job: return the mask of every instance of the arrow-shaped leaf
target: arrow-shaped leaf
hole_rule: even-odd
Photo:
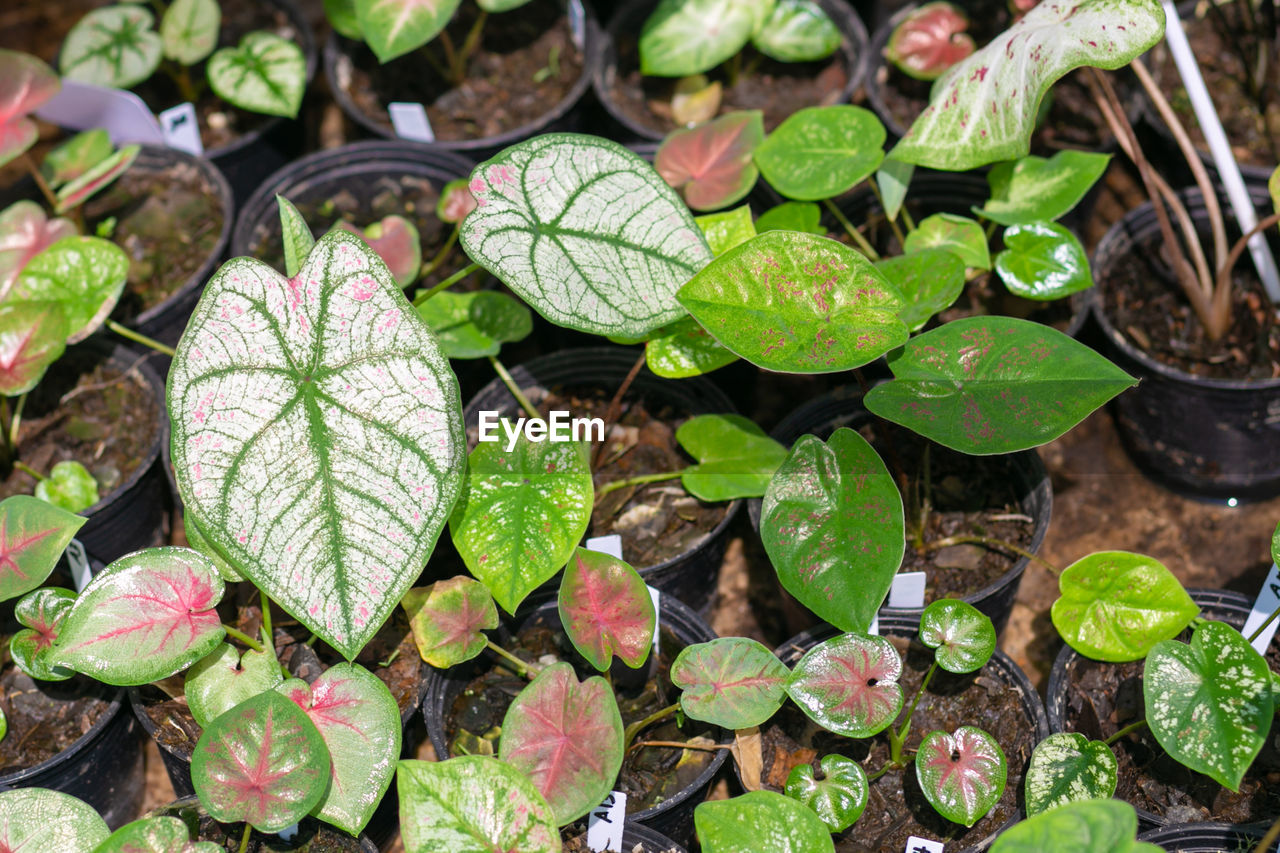
[[[1047,159],[1033,155],[995,165],[987,175],[992,196],[978,212],[987,219],[1007,226],[1055,221],[1075,207],[1106,170],[1111,158],[1108,154],[1063,149]]]
[[[645,583],[636,570],[621,560],[606,554],[578,547],[566,565],[558,596],[558,609],[565,632],[575,648],[593,667],[602,672],[609,670],[615,655],[631,668],[638,668],[646,661],[653,642],[656,620],[655,608]]]
[[[646,344],[646,364],[656,375],[668,378],[686,378],[705,374],[737,361],[738,357],[719,343],[692,317],[687,317],[665,328],[660,336],[651,338]]]
[[[31,201],[23,200],[15,203],[0,213],[0,298],[4,297],[30,260],[45,249],[62,239],[77,234],[75,226],[70,220],[62,218],[48,219],[40,205]]]
[[[498,627],[499,617],[492,597],[484,585],[466,576],[456,577],[436,582],[425,588],[408,590],[401,603],[409,617],[411,632],[422,659],[432,666],[443,669],[469,660],[480,654],[486,646],[486,638],[482,632]]]
[[[505,293],[493,291],[478,291],[462,293],[443,291],[417,306],[418,312],[437,335],[443,352],[449,359],[472,359],[498,355],[503,343],[521,340],[532,332],[532,315],[528,308]]]
[[[57,93],[61,84],[58,75],[45,63],[36,57],[14,50],[0,50],[0,166],[6,164],[29,149],[38,138],[38,128],[27,116]]]
[[[165,56],[188,66],[192,65],[209,56],[217,45],[221,23],[221,11],[217,0],[175,0],[164,12],[160,24],[159,31]]]
[[[403,216],[391,215],[371,224],[362,230],[343,220],[335,226],[360,236],[375,251],[388,267],[399,286],[408,287],[417,279],[421,265],[421,248],[419,234],[413,223]]]
[[[292,41],[266,31],[253,31],[244,36],[237,47],[222,48],[212,55],[206,65],[206,75],[210,88],[216,95],[234,106],[253,112],[293,118],[297,115],[306,87],[306,60],[301,48]]]
[[[886,136],[885,128],[874,113],[864,108],[846,105],[802,108],[786,119],[756,151],[756,161],[768,182],[784,196],[801,201],[819,201],[840,195],[857,185],[876,170],[883,158],[883,146]]]
[[[835,849],[829,830],[812,809],[792,799],[771,791],[754,791],[728,800],[706,801],[695,807],[694,818],[698,838],[705,853],[744,853],[767,850],[771,853],[833,853]]]
[[[922,792],[931,805],[948,820],[970,826],[992,809],[1004,791],[1007,775],[1007,763],[1003,752],[993,737],[980,729],[962,725],[952,735],[937,730],[925,736],[915,758],[916,773]]]
[[[920,331],[935,314],[951,306],[959,297],[963,290],[965,281],[965,264],[958,255],[943,248],[923,248],[908,254],[886,258],[876,263],[877,270],[899,289],[905,305],[898,316],[911,332]]]
[[[281,226],[282,238],[285,260],[285,274],[291,278],[296,276],[316,243],[310,227],[295,206],[286,197],[276,194],[276,199]]]
[[[757,641],[741,637],[726,637],[688,646],[680,652],[671,667],[671,682],[683,691],[680,698],[681,708],[687,716],[733,730],[743,729],[763,724],[780,708],[785,699],[785,686],[791,671],[770,650]]]
[[[1006,248],[997,255],[994,267],[1005,285],[1013,294],[1029,299],[1045,301],[1061,298],[1093,286],[1093,280],[1085,251],[1076,237],[1064,227],[1051,221],[1009,226],[1002,235]]]
[[[434,38],[449,23],[461,0],[354,0],[355,12],[361,33],[381,63],[385,63],[422,45]]]
[[[889,641],[879,636],[848,633],[831,638],[810,649],[795,666],[786,688],[788,696],[815,722],[830,731],[850,737],[861,738],[873,736],[894,722],[903,705],[902,687],[898,682],[903,667],[896,650]]]
[[[0,502],[0,602],[21,596],[43,584],[77,531],[86,523],[85,519],[30,496],[14,495]]]
[[[118,179],[133,163],[141,149],[139,145],[131,145],[120,149],[94,165],[88,170],[58,189],[56,196],[57,200],[56,212],[60,214],[73,210]]]

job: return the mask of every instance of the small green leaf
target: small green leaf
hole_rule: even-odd
[[[363,35],[356,12],[355,0],[323,0],[323,8],[328,21],[335,31],[345,38],[356,40],[363,40]]]
[[[681,710],[689,717],[734,730],[761,725],[775,714],[785,700],[785,686],[790,673],[785,664],[760,642],[742,637],[725,637],[684,647],[670,669],[672,683],[683,691],[680,697]]]
[[[46,154],[40,166],[40,170],[46,181],[55,190],[86,173],[115,152],[108,133],[105,129],[97,128],[79,133],[56,147]]]
[[[354,0],[355,11],[361,33],[381,64],[385,63],[425,44],[437,36],[449,22],[460,4],[460,0]]]
[[[72,460],[65,460],[54,465],[47,477],[36,484],[33,494],[36,498],[72,513],[79,513],[95,505],[100,499],[98,484],[90,472],[79,462]]]
[[[458,576],[450,579],[438,581],[427,587],[411,589],[400,600],[410,621],[411,632],[422,659],[432,666],[444,669],[474,658],[485,649],[487,641],[483,631],[496,628],[500,621],[492,597],[484,585],[466,576]]]
[[[1109,154],[1072,150],[1061,150],[1048,159],[1032,155],[998,164],[987,174],[992,196],[977,213],[990,220],[1006,226],[1056,221],[1075,207],[1106,170],[1111,158]]]
[[[904,305],[898,316],[911,332],[922,329],[934,315],[948,308],[959,298],[965,283],[965,265],[958,256],[942,248],[918,249],[912,254],[889,257],[875,263],[876,269],[902,293]]]
[[[984,666],[994,653],[997,639],[995,629],[989,617],[967,602],[953,599],[941,599],[931,603],[922,613],[919,632],[921,640],[925,645],[936,650],[935,656],[939,666],[949,672],[962,674],[972,672]]]
[[[731,799],[702,802],[695,808],[694,817],[697,836],[705,853],[834,853],[835,848],[828,828],[812,809],[783,795],[770,791],[754,791]]]
[[[881,636],[846,633],[831,638],[811,648],[794,667],[786,688],[788,694],[810,719],[828,731],[854,738],[870,737],[882,731],[894,722],[902,708],[903,692],[898,680],[902,671],[902,662],[892,644]]]
[[[163,14],[159,30],[165,56],[187,66],[192,65],[209,56],[217,45],[221,23],[221,11],[217,0],[175,0]]]
[[[296,276],[316,242],[311,229],[295,206],[286,198],[277,194],[276,199],[281,225],[285,262],[285,274],[290,278]]]
[[[181,818],[169,816],[157,816],[143,818],[121,827],[91,852],[94,853],[223,853],[224,848],[214,842],[206,841],[191,841],[191,831]]]
[[[18,788],[0,792],[0,825],[4,826],[4,843],[8,849],[25,853],[58,853],[92,850],[110,835],[109,827],[90,805],[70,795],[43,788]]]
[[[66,680],[75,675],[73,671],[54,662],[52,648],[77,596],[72,590],[50,587],[38,589],[22,598],[15,607],[15,617],[25,628],[14,634],[10,641],[10,651],[14,664],[33,679],[48,681]]]
[[[767,181],[782,195],[796,200],[817,201],[837,196],[851,189],[873,173],[881,164],[886,131],[875,114],[864,108],[847,105],[802,108],[790,116],[756,149],[756,162]]]
[[[1117,783],[1117,761],[1110,746],[1100,741],[1092,741],[1078,733],[1063,732],[1052,734],[1035,746],[1025,780],[1025,794],[1028,814],[1033,815],[1073,802],[1096,799],[1107,799],[1114,795]]]
[[[89,170],[59,188],[56,194],[57,202],[54,212],[61,214],[73,210],[118,179],[132,165],[140,150],[140,145],[130,145],[120,149],[92,166]]]
[[[926,218],[919,223],[917,228],[906,236],[903,253],[910,254],[929,248],[942,248],[958,256],[967,268],[987,270],[992,266],[986,236],[981,225],[968,217],[945,213],[939,213]]]
[[[1162,848],[1153,844],[1137,842],[1138,820],[1133,805],[1117,799],[1100,799],[1069,803],[1033,816],[1011,827],[999,836],[990,849],[991,853],[1090,853],[1104,851],[1111,853],[1162,853]]]
[[[193,717],[202,727],[206,727],[220,715],[245,700],[274,687],[284,681],[279,663],[272,653],[247,650],[242,654],[230,644],[221,643],[209,654],[194,664],[185,675],[184,694]]]
[[[915,168],[913,164],[901,162],[887,155],[876,174],[875,179],[880,189],[885,215],[892,219],[897,219],[904,203]]]
[[[149,9],[139,6],[121,4],[92,10],[77,22],[68,33],[59,55],[59,65],[63,76],[77,81],[116,88],[127,89],[149,78],[162,59],[162,39],[153,29],[154,17]]]
[[[832,832],[841,832],[854,824],[866,808],[868,797],[868,780],[861,766],[851,759],[837,754],[823,756],[819,764],[824,778],[816,780],[812,765],[807,763],[794,767],[788,776],[785,785],[785,794],[811,808]]]
[[[719,256],[738,245],[756,236],[756,231],[752,219],[750,205],[744,205],[732,210],[695,217],[695,221],[703,233],[714,255]]]
[[[640,71],[645,75],[668,77],[684,77],[705,72],[728,59],[742,49],[772,9],[774,0],[662,0],[644,22],[639,39]]]
[[[1043,301],[1061,298],[1093,286],[1088,259],[1083,247],[1070,231],[1057,223],[1040,222],[1006,227],[1003,237],[1006,248],[995,258],[995,270],[1011,292],[1024,298]]]
[[[615,656],[632,669],[639,668],[648,658],[656,627],[656,611],[645,582],[634,568],[614,556],[578,547],[566,565],[558,594],[558,610],[566,635],[583,658],[600,672],[609,671]]]
[[[691,315],[661,330],[662,334],[651,338],[646,344],[646,364],[653,373],[666,378],[686,378],[705,374],[737,361],[738,357],[719,343]]]
[[[687,420],[677,429],[676,437],[682,448],[699,461],[682,472],[682,484],[688,492],[701,500],[711,502],[763,496],[774,473],[788,454],[787,449],[764,433],[755,423],[744,417],[736,415],[699,415]]]
[[[811,62],[824,59],[836,51],[842,40],[841,32],[819,4],[810,0],[777,0],[773,13],[753,34],[752,43],[761,53],[781,62]]]
[[[774,230],[798,231],[826,237],[827,231],[821,224],[821,209],[816,203],[808,202],[788,201],[774,207],[760,215],[755,222],[756,233]]]
[[[444,290],[417,306],[417,311],[436,334],[444,354],[451,359],[468,359],[497,356],[504,342],[519,341],[532,332],[532,316],[528,308],[504,293],[489,291],[458,293]]]
[[[953,822],[971,826],[990,811],[1000,799],[1006,785],[1007,763],[1003,752],[994,738],[983,730],[969,726],[962,726],[952,734],[935,730],[924,737],[914,761],[917,777],[926,800],[944,817]]]
[[[293,118],[297,115],[306,86],[306,60],[300,47],[291,41],[266,31],[254,31],[245,35],[237,47],[222,48],[213,54],[206,65],[206,75],[211,89],[216,95],[234,106],[252,112]]]
[[[6,304],[56,302],[60,304],[68,324],[66,342],[71,345],[82,340],[98,329],[116,305],[127,279],[130,258],[123,249],[111,242],[97,237],[80,236],[63,239],[41,252],[29,261],[6,298]]]
[[[76,533],[86,523],[86,519],[31,496],[15,495],[0,501],[0,601],[6,601],[24,595],[42,585],[52,572],[59,558]]]

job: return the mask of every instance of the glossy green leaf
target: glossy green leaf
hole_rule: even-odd
[[[97,237],[78,236],[61,240],[38,254],[29,261],[6,297],[7,304],[51,301],[59,303],[67,319],[68,327],[66,338],[68,344],[78,343],[101,326],[116,304],[127,280],[129,258],[123,249],[111,242]]]
[[[865,809],[868,798],[868,780],[861,766],[851,759],[837,754],[823,756],[819,764],[823,779],[816,779],[812,765],[806,763],[793,767],[785,783],[785,794],[811,808],[831,832],[840,832],[853,825]]]
[[[0,213],[0,298],[4,297],[27,264],[31,259],[61,239],[75,235],[77,230],[73,222],[64,218],[48,219],[41,205],[27,200],[19,200]]]
[[[567,563],[558,593],[558,609],[562,625],[569,640],[586,661],[602,673],[609,670],[615,656],[632,669],[640,667],[647,659],[653,643],[656,624],[656,612],[646,584],[635,569],[623,561],[610,555],[578,547]]]
[[[461,293],[442,291],[421,304],[416,309],[437,336],[443,352],[449,359],[467,359],[497,356],[503,343],[522,340],[533,331],[532,315],[528,308],[504,293],[493,291],[480,291]]]
[[[241,257],[225,264],[208,284],[177,349],[167,381],[174,469],[185,506],[208,542],[271,598],[345,656],[352,658],[376,632],[421,571],[462,485],[464,443],[457,383],[430,330],[408,303],[380,260],[359,238],[335,230],[318,241],[299,274],[289,280],[259,261]]]
[[[266,31],[253,31],[244,36],[236,47],[222,48],[213,54],[206,65],[206,77],[214,94],[236,107],[255,113],[296,118],[306,87],[306,60],[301,48],[294,42]]]
[[[972,726],[960,726],[952,735],[939,731],[930,732],[922,741],[914,762],[918,781],[926,799],[944,818],[970,827],[990,811],[1000,799],[1005,787],[1007,776],[1007,763],[1003,752],[994,738],[986,732]]]
[[[1072,802],[1113,797],[1116,789],[1118,764],[1110,746],[1100,741],[1092,741],[1080,733],[1061,732],[1052,734],[1035,746],[1025,780],[1026,809],[1031,816]]]
[[[828,233],[821,223],[821,209],[816,203],[807,202],[787,201],[766,211],[757,218],[755,225],[757,233],[773,230],[799,231],[824,236]]]
[[[940,667],[949,672],[962,674],[976,671],[985,665],[995,651],[997,637],[991,619],[969,603],[954,599],[940,599],[929,604],[922,613],[919,632],[921,640],[926,646],[935,649],[935,658]]]
[[[487,640],[482,631],[498,628],[499,617],[492,597],[484,585],[466,576],[459,576],[407,591],[401,602],[410,621],[411,632],[422,659],[432,666],[444,669],[474,658],[485,649]]]
[[[142,6],[121,4],[92,10],[77,22],[68,33],[59,53],[59,66],[63,76],[77,81],[104,86],[126,89],[144,81],[157,69],[162,57],[162,39],[154,29],[154,16],[150,10]]]
[[[1280,524],[1278,524],[1273,534],[1271,544],[1271,554],[1273,561],[1280,563]]]
[[[759,110],[731,112],[692,128],[677,129],[666,137],[655,154],[654,167],[667,183],[681,194],[691,209],[700,211],[715,210],[738,202],[748,194],[757,181],[759,174],[752,155],[764,139],[763,117]]]
[[[406,853],[491,853],[496,850],[524,853],[559,853],[561,846],[556,820],[544,798],[522,772],[496,759],[482,756],[464,756],[438,762],[400,760],[397,773],[401,830]]]
[[[1055,223],[1040,222],[1031,224],[1011,226],[1005,229],[1003,237],[1006,248],[995,257],[995,270],[1010,292],[1025,298],[1043,301],[1061,298],[1094,285],[1086,253],[1076,237],[1067,229]]]
[[[324,741],[315,725],[297,705],[279,693],[269,690],[238,704],[206,726],[195,747],[191,761],[191,778],[196,793],[211,816],[222,823],[248,823],[262,832],[278,832],[301,820],[321,801],[330,783],[330,757]]]
[[[1026,156],[1042,99],[1052,84],[1071,70],[1086,65],[1108,69],[1120,68],[1155,44],[1164,33],[1164,15],[1158,0],[1083,0],[1077,3],[1040,3],[983,48],[955,65],[933,85],[931,101],[893,151],[896,159],[938,169],[962,171],[993,162]]]
[[[708,214],[696,217],[695,221],[703,233],[714,255],[720,256],[730,249],[756,236],[756,231],[752,219],[750,205],[745,205],[725,212]]]
[[[107,130],[100,128],[82,131],[49,151],[40,164],[40,171],[49,185],[55,190],[85,174],[111,156],[115,150]]]
[[[941,248],[924,248],[909,254],[889,257],[875,263],[877,270],[901,292],[904,305],[899,314],[901,321],[913,332],[923,328],[934,315],[948,308],[959,298],[965,283],[965,265],[958,255]]]
[[[755,159],[766,180],[782,195],[797,200],[818,201],[839,195],[851,189],[877,170],[882,160],[886,130],[875,114],[864,108],[847,105],[806,107],[797,111],[780,124],[756,150]]]
[[[75,672],[54,663],[52,649],[76,598],[74,591],[61,588],[47,587],[35,590],[18,601],[15,607],[15,615],[19,623],[25,627],[11,637],[9,648],[14,664],[33,679],[48,681],[68,680]]]
[[[775,714],[785,700],[785,686],[790,673],[785,664],[760,642],[743,637],[722,637],[707,642],[690,645],[682,649],[671,666],[670,675],[673,684],[681,689],[680,706],[686,716],[733,730],[761,725]]]
[[[661,0],[644,23],[639,40],[640,70],[645,75],[669,77],[685,77],[707,71],[728,59],[741,50],[772,10],[775,0]]]
[[[94,195],[109,186],[128,170],[136,158],[140,150],[140,145],[130,145],[118,150],[57,190],[56,194],[57,202],[54,212],[61,214],[74,210]]]
[[[86,519],[30,496],[16,495],[0,501],[0,601],[6,601],[23,595],[41,586],[51,573],[59,558],[78,530],[86,523]]]
[[[221,23],[221,11],[217,0],[175,0],[165,11],[160,23],[159,31],[165,56],[184,65],[192,65],[209,56],[217,45]]]
[[[1266,741],[1275,708],[1269,666],[1238,631],[1225,623],[1210,621],[1197,625],[1189,645],[1169,639],[1156,644],[1147,657],[1143,679],[1143,692],[1149,728],[1168,755],[1193,770],[1205,774],[1234,791],[1238,791],[1241,780]]]
[[[684,422],[676,431],[676,438],[683,449],[696,459],[698,463],[685,469],[681,477],[682,484],[688,492],[701,500],[711,502],[763,496],[775,471],[788,455],[787,449],[770,437],[752,421],[742,416],[726,415],[698,415]]]
[[[711,252],[685,204],[648,163],[625,147],[601,138],[570,134],[546,134],[509,148],[473,171],[470,186],[478,206],[461,225],[461,244],[466,252],[551,322],[585,332],[638,339],[679,318],[685,313],[675,299],[676,290],[711,259]]]
[[[183,514],[184,530],[190,548],[202,554],[211,561],[220,577],[225,581],[233,583],[243,581],[244,577],[241,572],[229,563],[225,559],[208,541],[200,530],[196,522],[184,508]]]
[[[80,513],[97,504],[100,498],[98,485],[92,474],[79,462],[74,460],[65,460],[55,464],[46,477],[37,483],[33,491],[35,498],[71,513]]]
[[[92,853],[223,853],[224,848],[212,841],[191,841],[191,830],[181,818],[170,816],[143,817],[122,827],[93,849]]]
[[[460,4],[460,0],[354,0],[355,10],[360,28],[365,40],[380,62],[384,63],[413,50],[435,38],[448,23]]]
[[[60,91],[61,82],[57,73],[44,62],[36,57],[18,51],[0,49],[0,166],[5,165],[29,149],[36,141],[39,135],[36,123],[27,116]]]
[[[511,452],[506,450],[507,437],[497,425],[492,431],[498,440],[480,441],[468,458],[468,486],[449,521],[450,535],[469,571],[489,589],[498,604],[512,614],[526,596],[566,565],[589,525],[594,496],[587,446],[581,442],[530,441],[522,431]]]
[[[1122,551],[1105,551],[1090,554],[1067,567],[1059,577],[1060,596],[1052,605],[1051,616],[1054,626],[1069,646],[1088,658],[1113,662],[1142,660],[1158,642],[1173,639],[1198,615],[1199,609],[1174,575],[1160,562],[1144,555]]]
[[[284,681],[280,666],[275,656],[264,651],[246,650],[243,654],[236,648],[227,643],[220,643],[212,652],[194,664],[187,672],[184,683],[184,694],[193,717],[200,726],[205,727],[223,713],[245,700],[274,687]]]
[[[600,803],[614,786],[623,758],[623,725],[612,689],[602,677],[594,676],[579,682],[570,663],[558,662],[542,670],[511,703],[503,720],[499,757],[530,778],[551,807],[558,825],[568,824]]]
[[[295,206],[286,197],[275,195],[280,219],[285,261],[285,275],[291,278],[298,273],[315,244],[315,240],[310,227]]]
[[[503,12],[518,8],[532,1],[530,0],[476,0],[477,4],[483,9],[490,12]]]
[[[780,62],[810,62],[824,59],[836,51],[842,40],[841,32],[819,4],[810,0],[777,0],[772,14],[753,34],[752,43],[762,53]]]
[[[719,343],[692,317],[687,317],[665,328],[665,334],[650,339],[646,344],[646,364],[656,375],[668,378],[686,378],[705,374],[737,361],[738,357]]]
[[[762,541],[784,587],[812,611],[841,630],[866,632],[885,598],[905,552],[905,524],[901,496],[884,463],[867,442],[852,429],[838,429],[825,444],[814,436],[802,436],[775,474],[764,496],[760,528]]]
[[[998,164],[992,168],[987,177],[991,188],[991,197],[978,212],[987,219],[1007,226],[1056,221],[1075,207],[1106,170],[1111,158],[1109,154],[1072,150],[1061,150],[1048,159],[1032,155]]]
[[[769,231],[743,243],[713,261],[679,290],[679,301],[723,346],[764,369],[797,373],[823,373],[843,371],[866,364],[906,340],[907,331],[897,315],[903,303],[895,288],[859,253],[833,240],[797,232]]]
[[[363,36],[356,10],[355,0],[323,0],[323,7],[326,18],[335,31],[345,38],[357,40],[362,40]]]
[[[694,812],[696,832],[704,853],[759,853],[766,850],[770,853],[834,853],[834,844],[827,827],[812,809],[790,798],[771,791],[754,791],[728,800],[709,800],[698,805]]]
[[[894,722],[902,708],[903,694],[899,680],[903,664],[891,642],[879,636],[848,633],[830,638],[809,650],[795,666],[786,688],[788,695],[813,721],[823,728],[847,737],[860,738],[870,737],[882,731]]]
[[[991,268],[991,261],[985,233],[981,225],[968,217],[945,213],[938,213],[930,216],[919,222],[918,227],[907,235],[904,244],[904,253],[911,254],[930,248],[944,249],[958,256],[966,267],[987,270]]]
[[[0,823],[4,828],[4,843],[9,850],[25,853],[65,853],[90,850],[109,837],[110,831],[106,823],[90,805],[68,794],[43,788],[33,787],[6,790],[0,793]]]
[[[1138,820],[1133,806],[1116,798],[1070,803],[1033,816],[1011,827],[999,836],[991,848],[991,853],[1090,853],[1107,850],[1111,853],[1162,853],[1162,848],[1153,844],[1137,842]]]
[[[436,215],[442,222],[450,224],[458,224],[472,211],[476,208],[476,200],[470,190],[468,178],[460,178],[447,183],[441,190],[436,209]]]
[[[65,350],[68,324],[65,312],[57,302],[46,301],[0,304],[0,395],[15,396],[28,392],[37,385],[47,369]]]
[[[864,400],[869,411],[907,427],[944,446],[975,455],[1007,453],[1034,447],[1056,438],[1136,381],[1097,353],[1051,327],[1013,318],[980,316],[958,320],[912,338],[905,347],[887,359],[895,378],[872,389]]]

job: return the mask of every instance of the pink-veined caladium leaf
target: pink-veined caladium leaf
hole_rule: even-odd
[[[655,155],[654,166],[666,182],[681,193],[691,209],[702,211],[719,209],[737,202],[749,193],[759,174],[753,158],[755,150],[765,138],[761,111],[742,111],[730,113],[694,128],[677,130],[668,135]]]
[[[937,0],[919,7],[906,16],[894,29],[885,50],[885,57],[907,75],[920,80],[934,80],[956,63],[971,55],[975,49],[973,38],[968,34],[969,20],[962,10],[945,0]]]
[[[56,212],[61,214],[76,208],[119,178],[132,165],[140,150],[140,145],[130,145],[120,149],[85,172],[58,189],[56,195],[57,201]]]
[[[953,822],[971,826],[994,806],[1004,791],[1007,774],[1007,764],[1003,752],[993,737],[980,729],[962,725],[952,735],[939,731],[930,732],[923,740],[915,758],[916,775],[926,800],[944,817]]]
[[[831,638],[810,649],[795,666],[786,689],[789,696],[812,720],[827,730],[850,737],[861,738],[873,736],[888,727],[896,718],[903,705],[902,687],[898,682],[903,666],[893,644],[879,636],[848,633]]]
[[[437,204],[436,213],[438,218],[443,222],[450,224],[459,224],[477,205],[476,200],[469,187],[469,179],[461,178],[447,183],[443,188]]]
[[[75,226],[70,220],[63,218],[48,219],[40,205],[30,200],[21,200],[11,205],[0,214],[0,300],[4,297],[30,260],[45,249],[62,239],[77,234]]]
[[[209,544],[292,615],[350,660],[368,642],[417,578],[458,495],[464,473],[464,442],[458,384],[430,329],[408,303],[377,255],[358,237],[335,229],[316,242],[298,275],[288,280],[262,262],[247,258],[231,260],[209,282],[180,343],[168,377],[168,403],[173,432],[173,462],[186,508]]]
[[[78,530],[86,523],[86,519],[31,496],[15,495],[0,502],[0,601],[10,600],[37,588],[48,578],[59,558]]]
[[[413,638],[423,660],[432,666],[443,669],[472,659],[484,650],[487,641],[483,631],[496,628],[500,622],[493,597],[482,583],[465,576],[457,577],[435,582],[428,587],[411,589],[403,596],[401,603],[409,618]]]
[[[27,151],[36,141],[38,134],[36,125],[27,116],[60,91],[61,83],[56,72],[44,62],[36,57],[13,50],[0,50],[0,166],[5,164]]]
[[[613,691],[603,678],[595,676],[579,683],[571,664],[562,661],[546,668],[513,700],[502,722],[499,758],[528,775],[553,810],[558,825],[567,824],[600,803],[614,785],[623,759],[623,726]]]
[[[359,236],[374,250],[387,266],[400,288],[407,288],[417,279],[421,266],[421,247],[417,228],[404,216],[392,215],[372,224],[362,230],[345,221],[340,221],[336,226]]]
[[[0,304],[0,395],[15,396],[28,392],[36,386],[48,368],[65,350],[68,326],[66,314],[59,303],[51,301]]]
[[[113,685],[134,686],[166,678],[208,655],[226,635],[215,608],[224,593],[224,583],[209,559],[188,548],[162,547],[136,552],[119,559],[95,576],[77,599],[56,642],[54,656],[55,662]]]
[[[275,689],[296,703],[317,728],[327,748],[331,763],[331,783],[319,804],[311,814],[354,835],[362,831],[390,785],[401,750],[402,726],[398,705],[387,686],[376,676],[359,664],[341,663],[328,669],[309,685],[300,679],[290,679]]]
[[[165,815],[139,819],[127,824],[116,831],[97,847],[91,853],[224,853],[225,848],[215,842],[191,840],[191,831],[181,818]]]
[[[774,653],[757,641],[741,637],[726,637],[688,646],[679,653],[671,668],[671,681],[682,690],[680,705],[686,716],[735,730],[761,725],[780,708],[786,697],[785,689],[790,672]]]
[[[58,851],[91,851],[111,834],[105,822],[90,805],[71,795],[43,788],[20,788],[0,792],[0,826],[4,827],[0,842],[0,850],[17,852]]]
[[[35,590],[21,599],[15,606],[15,617],[25,628],[14,634],[9,644],[12,660],[24,673],[37,680],[56,681],[69,679],[75,672],[53,662],[51,650],[76,598],[74,591],[61,588],[49,587]]]
[[[66,318],[67,324],[66,343],[71,344],[80,342],[99,328],[115,307],[127,281],[130,258],[125,251],[111,241],[99,237],[75,236],[61,240],[37,254],[26,265],[5,298],[8,304],[57,302]]]
[[[277,832],[301,820],[321,801],[330,783],[330,757],[321,733],[298,705],[278,692],[268,690],[242,702],[213,721],[203,732],[192,754],[191,776],[194,789],[211,816],[224,823],[247,823],[264,832]]]
[[[631,668],[638,668],[646,661],[653,642],[656,618],[655,608],[644,581],[635,569],[623,561],[610,555],[578,547],[566,566],[559,590],[558,605],[563,627],[572,644],[593,667],[602,672],[609,670],[615,655]]]
[[[206,726],[223,713],[245,700],[278,685],[285,680],[275,654],[265,651],[247,650],[243,652],[226,642],[219,644],[211,653],[195,663],[185,674],[183,692],[192,716],[201,727]]]

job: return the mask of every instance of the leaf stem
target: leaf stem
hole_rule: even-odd
[[[936,655],[920,686],[912,701],[902,725],[897,732],[897,739],[900,743],[905,743],[911,720],[919,701],[929,684],[933,675],[938,667],[938,661]]]
[[[113,320],[108,319],[105,324],[110,330],[126,338],[172,358],[176,355],[174,349],[134,330],[128,328]]]
[[[624,750],[629,748],[636,738],[645,728],[674,714],[681,708],[677,702],[627,726],[624,732]]]
[[[12,455],[17,446],[22,416],[28,396],[28,393],[23,393],[18,398],[6,436],[8,448]]]
[[[1258,628],[1254,630],[1248,638],[1248,641],[1251,645],[1280,615],[1280,608],[1278,606]]]
[[[233,626],[223,623],[223,627],[227,635],[238,641],[255,651],[261,652],[265,651],[263,645],[256,639],[241,631]]]
[[[526,414],[533,418],[541,418],[541,414],[528,399],[502,363],[494,356],[489,356],[490,363],[501,380]]]
[[[603,434],[606,438],[597,450],[592,466],[593,470],[600,467],[603,456],[608,445],[607,436],[619,414],[622,401],[640,371],[646,363],[646,351],[642,349],[640,356],[633,365],[613,396],[605,415]]]
[[[613,491],[632,486],[674,479],[682,476],[688,468],[675,471],[641,475],[608,483],[596,491],[596,502]]]
[[[831,199],[824,199],[823,203],[842,226],[846,232],[866,256],[873,261],[881,260],[879,254],[861,233],[857,229]]]
[[[460,223],[456,223],[445,243],[437,252],[434,257],[424,264],[421,268],[419,275],[419,279],[424,279],[432,273],[442,264],[452,248],[458,240],[460,233]]]
[[[1012,543],[992,537],[957,535],[935,540],[925,544],[923,550],[927,551],[936,550],[958,544],[977,544],[993,549],[1001,549],[1009,551],[1045,566],[1056,577],[1062,572],[1053,564],[1043,558]]]
[[[46,477],[38,472],[21,461],[15,460],[13,463],[13,468],[27,474],[32,477],[38,482],[46,481]]]
[[[718,744],[708,745],[674,741],[660,741],[654,740],[638,742],[632,745],[628,751],[650,747],[676,748],[711,752],[732,749],[732,745],[724,745]]]
[[[482,31],[488,16],[488,12],[482,8],[479,14],[465,37],[456,57],[457,65],[453,70],[456,85],[460,85],[465,82],[470,58],[479,43]]]
[[[878,779],[896,766],[891,762],[889,762],[876,771],[866,776],[868,784]]]
[[[1280,818],[1277,819],[1270,827],[1259,842],[1253,849],[1257,853],[1266,853],[1280,836]]]
[[[23,157],[24,163],[34,179],[46,201],[50,206],[51,210],[56,213],[58,205],[58,200],[29,152],[24,152]]]
[[[247,853],[251,830],[252,830],[251,824],[246,821],[244,828],[239,849],[239,853]]]
[[[474,262],[459,270],[427,290],[423,291],[416,296],[412,303],[415,308],[428,301],[431,297],[464,279],[481,268],[479,264]]]
[[[270,600],[265,592],[259,589],[261,617],[260,629],[262,634],[262,641],[265,649],[269,649],[273,657],[276,657],[274,645],[274,636],[270,613]]]
[[[518,675],[528,680],[532,680],[538,669],[532,664],[522,660],[494,643],[490,640],[486,638],[486,647],[493,652],[512,664]]]
[[[1148,726],[1146,719],[1141,719],[1136,722],[1122,728],[1106,739],[1104,742],[1108,747],[1114,744],[1126,735]]]

